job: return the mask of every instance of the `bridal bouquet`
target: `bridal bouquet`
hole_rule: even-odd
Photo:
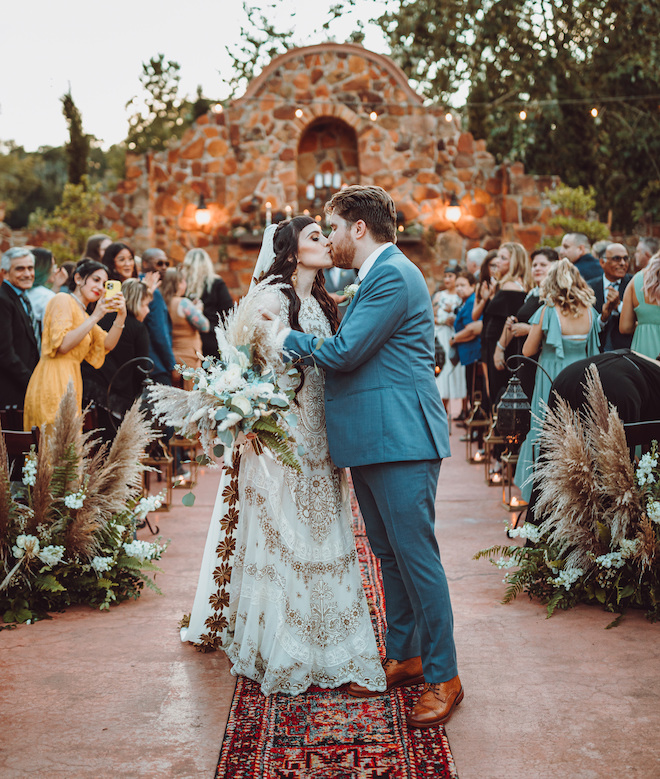
[[[159,385],[152,387],[150,394],[156,416],[188,438],[199,438],[206,458],[223,456],[230,464],[233,450],[238,443],[249,442],[259,455],[265,447],[284,464],[299,471],[300,467],[294,453],[290,430],[298,421],[291,408],[300,378],[298,370],[282,359],[282,339],[274,332],[274,323],[263,319],[260,309],[263,293],[276,291],[279,285],[262,282],[254,287],[228,314],[215,330],[221,358],[203,357],[202,368],[176,367],[183,377],[194,382],[191,391]]]

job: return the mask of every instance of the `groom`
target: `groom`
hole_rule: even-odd
[[[434,531],[434,504],[441,459],[449,454],[447,418],[434,381],[434,322],[431,300],[421,271],[396,248],[396,208],[390,196],[379,186],[350,186],[335,194],[326,207],[332,228],[330,239],[333,265],[358,270],[358,287],[335,336],[322,340],[299,331],[289,331],[284,349],[326,369],[325,402],[330,453],[337,467],[349,467],[373,552],[380,560],[386,599],[387,629],[385,671],[388,689],[425,682],[424,691],[407,719],[411,727],[426,728],[446,722],[464,695],[457,671],[450,597]],[[378,695],[352,682],[347,691],[356,698]]]

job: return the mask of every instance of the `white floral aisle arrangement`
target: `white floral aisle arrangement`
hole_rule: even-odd
[[[300,372],[291,364],[282,360],[282,340],[276,333],[273,322],[263,319],[260,308],[263,292],[277,290],[279,285],[260,282],[245,296],[216,328],[220,358],[203,357],[202,367],[198,369],[176,366],[183,377],[193,381],[192,391],[159,385],[151,387],[150,394],[156,416],[188,438],[199,438],[204,454],[204,462],[209,462],[211,457],[223,457],[230,464],[234,448],[242,443],[249,443],[259,455],[266,448],[284,464],[296,469],[300,467],[293,448],[291,429],[298,421],[293,409],[296,388],[300,381]],[[187,497],[189,506],[194,498]]]
[[[136,525],[158,506],[159,498],[141,498],[144,447],[155,437],[152,428],[135,405],[127,414],[112,445],[93,450],[88,434],[83,434],[74,391],[71,384],[49,435],[42,439],[38,452],[32,451],[26,458],[20,483],[11,482],[4,439],[0,435],[0,615],[5,623],[32,622],[73,604],[85,604],[104,610],[129,598],[137,598],[145,585],[160,592],[148,574],[160,571],[155,564],[168,545],[133,539]]]
[[[651,622],[660,619],[660,475],[658,443],[654,441],[650,452],[642,456],[636,468],[631,463],[623,425],[615,408],[607,403],[595,365],[591,367],[587,382],[587,407],[582,413],[573,412],[565,401],[560,401],[556,409],[547,411],[540,442],[541,456],[534,473],[540,491],[536,506],[536,518],[543,518],[539,525],[525,523],[522,528],[510,531],[510,535],[526,539],[525,546],[496,546],[479,552],[474,559],[487,557],[499,568],[507,571],[504,580],[507,587],[503,603],[512,602],[522,591],[545,602],[550,617],[557,608],[567,609],[581,602],[600,604],[608,611],[621,614],[629,607],[643,608]]]

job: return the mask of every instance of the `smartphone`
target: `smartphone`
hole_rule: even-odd
[[[110,299],[116,295],[121,293],[121,282],[117,280],[109,280],[104,283],[105,291],[105,298]]]

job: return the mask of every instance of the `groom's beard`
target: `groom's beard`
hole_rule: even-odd
[[[340,243],[332,243],[331,252],[332,261],[334,266],[343,269],[352,269],[357,247],[350,241],[345,239]]]

